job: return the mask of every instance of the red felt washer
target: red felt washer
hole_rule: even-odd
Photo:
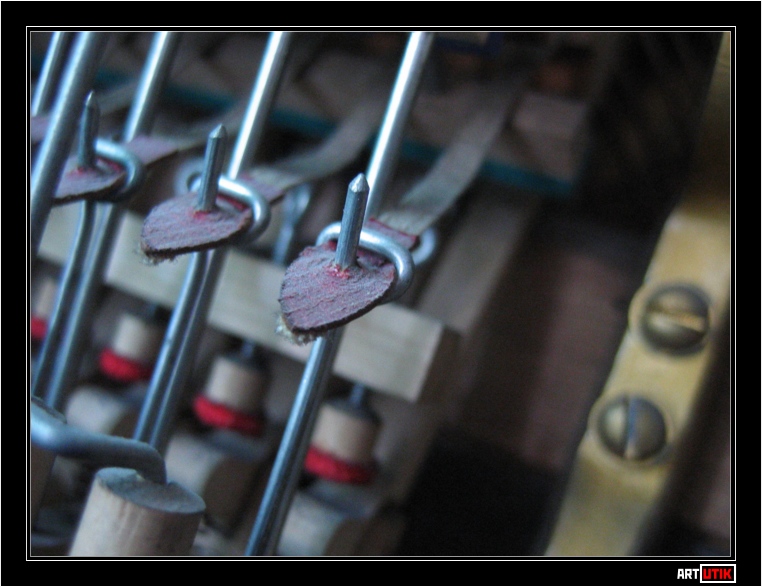
[[[53,204],[58,205],[83,200],[98,200],[105,195],[112,193],[123,185],[127,176],[126,172],[116,164],[102,158],[98,158],[93,168],[84,168],[79,166],[76,158],[71,158],[67,163],[65,172],[57,188]]]
[[[30,320],[30,336],[32,341],[36,343],[40,343],[44,340],[47,330],[47,320],[43,318],[32,316]]]
[[[383,264],[385,259],[362,250],[358,253],[357,264],[343,270],[335,264],[335,243],[329,242],[320,246],[306,248],[288,268],[283,279],[279,299],[283,318],[290,331],[296,335],[317,334],[341,326],[366,313],[379,304],[394,282],[396,269],[389,263]]]
[[[305,470],[312,474],[331,481],[349,484],[363,485],[371,482],[375,476],[376,468],[374,464],[368,464],[352,463],[338,459],[334,456],[313,447],[309,447],[304,464]]]
[[[262,418],[258,415],[247,414],[232,409],[222,404],[211,401],[202,395],[197,395],[192,406],[197,417],[202,423],[212,427],[236,431],[251,436],[257,437],[261,436],[264,427]]]
[[[320,246],[306,247],[287,269],[282,283],[279,300],[284,324],[292,334],[299,338],[309,339],[345,324],[363,315],[379,304],[392,287],[396,278],[394,266],[382,256],[360,248],[357,252],[357,263],[342,271],[335,263],[336,242],[329,241]],[[374,219],[370,219],[364,226],[390,237],[410,250],[417,242],[417,237],[394,229]]]
[[[99,365],[102,373],[103,373],[112,379],[121,383],[131,383],[148,380],[152,376],[153,367],[124,357],[117,354],[111,349],[106,348],[102,350],[99,356]]]
[[[196,209],[197,193],[190,193],[172,198],[154,207],[144,221],[140,241],[141,249],[145,255],[157,261],[172,258],[178,255],[210,249],[232,243],[235,238],[245,233],[250,227],[253,221],[253,214],[251,208],[241,209],[232,202],[230,208],[217,206],[207,212]],[[230,199],[218,198],[230,203]]]

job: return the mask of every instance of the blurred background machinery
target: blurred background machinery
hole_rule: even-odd
[[[728,162],[730,32],[700,30],[659,32],[443,32],[436,35],[406,129],[389,198],[398,199],[427,171],[477,105],[475,87],[498,80],[517,88],[505,123],[470,187],[437,225],[437,252],[418,272],[411,291],[387,315],[353,336],[357,356],[338,361],[327,393],[337,407],[359,381],[370,390],[363,417],[375,430],[362,456],[382,473],[364,489],[345,489],[305,472],[280,544],[280,555],[522,556],[729,555],[731,547],[731,427],[733,400],[730,367],[730,195]],[[295,195],[276,208],[267,233],[229,258],[178,412],[175,435],[166,456],[169,477],[205,497],[206,510],[190,554],[241,555],[280,435],[293,401],[306,353],[274,334],[277,293],[284,267],[329,223],[339,218],[346,186],[371,157],[371,131],[351,162],[313,182],[300,212]],[[188,189],[188,178],[199,175],[204,140],[154,169],[129,205],[93,315],[74,389],[66,389],[62,411],[70,424],[130,437],[184,268],[179,261],[154,267],[136,264],[136,228],[154,206]],[[408,39],[407,32],[296,33],[256,158],[264,165],[320,145],[371,95],[386,103]],[[268,32],[183,32],[152,127],[157,137],[205,137],[211,121],[222,120],[233,137],[241,125],[242,107],[263,60]],[[109,32],[93,81],[101,108],[100,137],[118,137],[154,36],[152,32]],[[58,456],[30,534],[31,555],[66,554],[82,515],[83,501],[93,470]],[[32,373],[79,214],[74,205],[53,208],[29,276]],[[253,416],[222,432],[200,417],[193,398],[203,389],[211,400],[225,395],[205,387],[242,365],[255,369],[244,384],[262,391],[245,406],[269,425],[257,436]],[[29,32],[32,99],[54,40],[52,32]],[[31,158],[46,134],[43,109],[33,115]],[[263,292],[253,290],[244,273],[265,272]]]

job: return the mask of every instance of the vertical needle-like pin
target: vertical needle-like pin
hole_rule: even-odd
[[[246,556],[274,554],[307,452],[310,433],[314,425],[319,406],[322,400],[343,331],[341,327],[330,331],[315,341],[306,365],[270,476],[246,551]],[[354,265],[368,196],[370,190],[364,174],[360,174],[349,185],[342,220],[342,227],[334,261],[344,269]]]
[[[98,133],[99,128],[100,108],[93,92],[89,92],[85,104],[83,113],[80,124],[80,131],[78,136],[77,155],[77,163],[80,168],[94,168],[96,161],[95,143]]]
[[[76,291],[76,286],[82,274],[95,222],[96,211],[94,202],[84,201],[81,206],[81,215],[72,251],[61,276],[58,296],[54,310],[50,318],[49,327],[39,358],[32,384],[32,395],[41,398],[46,393],[45,399],[48,405],[59,408],[61,399],[57,386],[49,386],[53,375],[59,347],[64,337]],[[79,125],[79,133],[77,139],[77,163],[80,167],[93,168],[96,160],[95,145],[97,138],[100,111],[94,95],[91,91],[86,100]]]
[[[227,134],[225,127],[219,124],[210,134],[206,146],[204,169],[202,174],[196,207],[199,211],[210,212],[214,207],[216,197],[218,193],[218,184],[224,159]]]
[[[347,193],[342,219],[341,232],[337,244],[335,259],[336,264],[345,269],[353,265],[356,260],[356,253],[360,238],[368,195],[370,189],[364,174],[360,174],[350,183]]]

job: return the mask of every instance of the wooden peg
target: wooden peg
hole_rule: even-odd
[[[164,325],[129,312],[125,312],[118,321],[110,346],[103,349],[99,357],[100,368],[104,375],[120,383],[129,383],[149,379],[164,336]]]
[[[273,452],[261,443],[253,442],[241,438],[236,450],[229,446],[224,446],[224,439],[210,437],[200,437],[184,432],[178,432],[172,438],[168,446],[166,460],[169,477],[200,495],[206,504],[206,519],[212,526],[226,531],[234,526],[249,494],[253,482],[261,466]],[[235,442],[234,438],[227,436],[228,444]]]
[[[43,278],[39,286],[31,309],[30,328],[30,335],[33,342],[38,343],[42,342],[46,334],[48,321],[54,309],[57,298],[58,286],[58,282],[51,274]]]
[[[229,355],[220,355],[214,362],[208,383],[205,389],[205,395],[212,401],[223,404],[242,412],[256,413],[260,410],[262,398],[267,386],[267,374],[263,369],[255,368]]]
[[[206,505],[201,498],[178,483],[172,482],[165,485],[154,483],[143,478],[135,470],[119,468],[105,468],[96,474],[69,556],[118,557],[141,556],[183,556],[188,555]]]
[[[349,400],[335,399],[325,403],[321,408],[305,463],[305,469],[318,476],[334,481],[346,483],[367,483],[372,480],[375,469],[373,453],[375,443],[380,427],[380,421],[374,413],[353,404]]]

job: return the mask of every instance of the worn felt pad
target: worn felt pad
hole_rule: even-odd
[[[126,177],[126,172],[119,166],[104,159],[99,158],[93,168],[79,167],[76,157],[72,157],[67,162],[63,176],[57,188],[53,204],[58,205],[83,200],[101,200],[105,195],[112,194],[124,184]]]
[[[287,269],[281,286],[280,301],[283,322],[295,340],[309,340],[329,330],[343,325],[365,314],[380,303],[391,288],[396,278],[394,266],[383,257],[363,249],[357,249],[357,265],[341,270],[334,262],[336,245],[332,240],[320,246],[307,247]],[[417,236],[399,232],[371,218],[364,226],[392,237],[403,246],[410,249],[417,243]]]
[[[378,255],[359,250],[357,264],[343,270],[334,262],[336,242],[329,242],[319,246],[306,248],[288,268],[281,286],[280,302],[283,319],[290,332],[298,337],[303,336],[314,337],[328,330],[339,327],[364,314],[380,303],[393,284],[395,277],[394,266]]]
[[[146,256],[157,261],[172,258],[181,254],[212,249],[229,243],[249,229],[253,220],[252,210],[237,203],[230,206],[217,206],[207,213],[196,209],[197,194],[192,192],[181,196],[175,197],[153,208],[145,220],[141,232],[141,249]],[[233,201],[218,195],[218,200]]]

